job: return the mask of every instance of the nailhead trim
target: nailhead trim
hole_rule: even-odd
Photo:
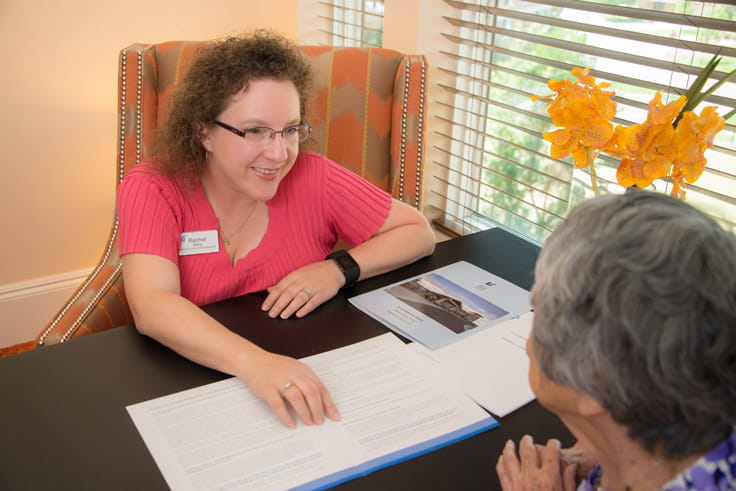
[[[426,65],[424,57],[419,57],[421,65],[420,96],[418,129],[417,156],[417,161],[416,165],[417,169],[416,176],[415,207],[419,208],[421,199],[421,184],[422,168],[421,168],[423,157],[424,136],[423,134],[425,111],[424,103],[425,99],[426,75]]]
[[[127,90],[127,49],[123,49],[121,53],[120,79],[121,78],[120,100],[118,180],[122,181],[125,171],[125,142],[126,116],[128,108],[126,104]],[[64,308],[38,340],[39,347],[43,345],[47,336],[87,289],[91,282],[95,279],[109,259],[118,230],[118,220],[116,215],[112,233],[108,241],[108,246],[102,259],[73,298],[66,304]],[[97,305],[98,301],[120,274],[123,261],[119,261],[115,269],[95,295],[89,302],[83,311],[61,337],[59,342],[66,342],[75,334],[82,322]],[[142,48],[138,52],[137,116],[136,132],[136,155],[140,156],[140,109],[142,85]]]
[[[399,162],[399,190],[398,194],[399,200],[404,200],[404,184],[406,161],[406,142],[407,138],[406,134],[409,92],[410,82],[410,60],[408,56],[404,65],[404,77],[405,79],[402,109],[401,128],[401,140]]]
[[[142,124],[141,106],[142,102],[142,81],[143,59],[143,49],[139,49],[138,52],[137,89],[136,100],[136,163],[141,161]]]
[[[421,66],[419,113],[417,142],[418,146],[417,151],[416,174],[415,178],[416,182],[414,201],[414,206],[419,209],[421,198],[421,178],[422,170],[421,166],[424,141],[423,129],[425,113],[424,101],[425,97],[426,81],[426,64],[424,58],[419,55],[418,59],[421,64]],[[405,86],[402,111],[401,128],[400,162],[399,175],[399,199],[403,200],[404,196],[404,192],[406,161],[406,152],[409,90],[411,79],[411,57],[407,57],[404,69],[405,77]]]

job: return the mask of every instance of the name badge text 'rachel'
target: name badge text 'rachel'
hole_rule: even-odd
[[[179,256],[219,252],[218,230],[207,230],[205,231],[198,231],[181,233]]]

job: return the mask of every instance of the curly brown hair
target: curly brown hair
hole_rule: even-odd
[[[227,106],[232,96],[247,89],[251,80],[264,79],[287,80],[294,83],[300,99],[300,117],[304,120],[312,79],[311,68],[296,45],[277,33],[267,30],[257,30],[251,34],[240,37],[230,37],[215,41],[203,47],[174,94],[169,115],[157,134],[154,146],[154,159],[158,168],[166,175],[181,175],[193,172],[200,176],[206,162],[206,151],[200,140],[200,130],[203,125],[212,124],[216,118]]]

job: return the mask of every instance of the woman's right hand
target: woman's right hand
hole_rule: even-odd
[[[306,425],[319,424],[323,423],[325,415],[334,421],[339,421],[339,413],[329,393],[323,383],[307,365],[293,358],[264,351],[251,356],[249,362],[249,370],[244,374],[240,376],[254,393],[265,401],[271,408],[280,421],[290,428],[294,428],[296,424],[288,406],[292,407],[299,418]]]
[[[153,338],[194,362],[239,377],[244,380],[255,394],[267,402],[279,419],[286,425],[293,428],[296,424],[288,408],[289,404],[305,424],[322,424],[325,415],[334,420],[340,419],[337,409],[324,385],[308,366],[292,358],[267,352],[239,335],[227,329],[197,306],[180,295],[179,271],[176,265],[167,259],[158,256],[145,254],[130,254],[123,257],[123,271],[126,294],[138,331]]]

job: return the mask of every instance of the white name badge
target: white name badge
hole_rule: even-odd
[[[218,252],[219,251],[218,230],[208,230],[204,231],[198,231],[181,233],[179,256],[191,255]]]

